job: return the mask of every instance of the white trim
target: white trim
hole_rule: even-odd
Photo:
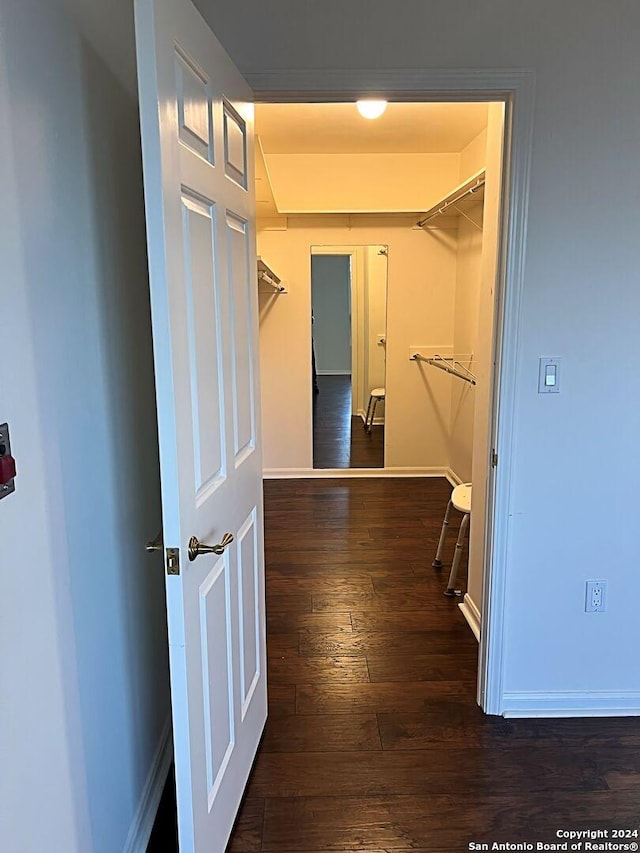
[[[529,184],[533,139],[533,118],[535,99],[535,71],[525,68],[501,69],[284,69],[253,72],[245,76],[260,102],[313,102],[355,100],[364,93],[375,92],[397,101],[474,101],[503,100],[506,106],[502,223],[500,242],[499,282],[496,291],[496,368],[493,375],[491,445],[487,449],[487,460],[492,446],[499,451],[500,465],[489,474],[486,521],[484,588],[484,629],[481,636],[478,687],[478,700],[485,713],[502,714],[504,667],[505,622],[505,594],[509,562],[509,522],[511,515],[511,475],[515,444],[515,433],[518,392],[517,378],[520,365],[520,308],[523,289]]]
[[[480,642],[481,630],[481,615],[475,603],[468,593],[465,593],[463,601],[458,606],[472,631],[477,641]]]
[[[535,75],[529,72],[512,81],[511,97],[506,105],[503,169],[503,197],[496,309],[495,360],[492,395],[492,425],[487,456],[489,460],[492,446],[499,452],[498,468],[490,468],[487,486],[487,507],[483,588],[483,629],[480,643],[478,701],[486,714],[502,713],[504,686],[506,585],[509,571],[509,525],[513,512],[511,501],[512,470],[515,453],[515,436],[520,360],[520,318],[524,277],[530,171],[533,142],[533,120],[535,97]]]
[[[314,244],[310,246],[311,256],[329,256],[348,257],[350,265],[349,274],[350,319],[351,323],[350,345],[351,353],[351,368],[349,372],[352,377],[351,388],[351,400],[352,412],[357,406],[360,398],[364,392],[363,388],[362,361],[359,356],[361,347],[360,334],[361,300],[364,286],[362,279],[364,272],[362,250],[364,246],[348,243],[343,245],[327,244]],[[309,287],[313,289],[312,270],[310,265],[309,272]]]
[[[376,416],[373,422],[373,425],[384,425],[385,421],[383,416]],[[359,410],[353,415],[356,417],[360,417],[364,425],[366,414],[363,410]]]
[[[316,369],[316,374],[319,376],[334,376],[332,375],[341,376],[351,376],[352,372],[351,369],[343,370],[320,370]]]
[[[611,716],[640,716],[640,691],[601,692],[587,691],[572,691],[570,692],[547,692],[533,693],[505,692],[503,700],[503,714],[507,717],[570,717]]]
[[[461,484],[463,481],[456,473],[453,469],[447,467],[445,476],[452,486],[454,487]]]
[[[295,468],[285,469],[263,469],[263,475],[264,479],[337,478],[356,478],[361,477],[365,478],[386,477],[444,478],[449,479],[448,468],[427,467],[423,468],[398,467],[394,468],[356,468],[334,469]]]
[[[419,95],[419,100],[436,102],[446,100],[451,101],[484,100],[498,100],[526,85],[534,77],[534,70],[525,68],[489,69],[440,69],[436,68],[406,69],[332,69],[284,69],[258,70],[243,74],[256,96],[256,102],[289,102],[294,103],[354,100],[365,92],[376,91],[398,101],[412,101]]]
[[[171,730],[171,720],[170,717],[165,723],[142,793],[140,800],[123,849],[123,853],[145,853],[147,848],[157,813],[160,801],[170,768],[173,755],[173,744]]]

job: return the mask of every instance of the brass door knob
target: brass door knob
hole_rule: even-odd
[[[214,545],[208,545],[201,542],[194,536],[191,537],[188,544],[188,552],[189,560],[193,561],[200,555],[213,553],[218,555],[222,554],[227,547],[234,541],[234,536],[230,533],[225,533],[219,543]]]

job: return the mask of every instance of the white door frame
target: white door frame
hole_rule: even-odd
[[[511,478],[514,451],[514,423],[518,391],[517,379],[520,356],[520,311],[523,283],[536,73],[529,69],[327,69],[258,71],[244,75],[259,102],[319,102],[354,101],[363,96],[379,95],[395,101],[501,101],[505,103],[503,186],[495,315],[495,355],[492,381],[491,446],[499,451],[499,467],[490,470],[488,478],[483,595],[483,627],[480,644],[478,691],[478,702],[487,714],[501,714],[503,710],[505,592],[508,573],[508,543]]]
[[[358,249],[363,247],[352,244],[341,246],[337,244],[311,244],[310,253],[312,258],[315,255],[344,256],[350,258],[350,283],[351,339],[351,381],[352,415],[359,415],[358,406],[359,394],[362,390],[363,381],[361,375],[362,366],[360,355],[360,348],[359,323],[361,308],[359,303],[362,287],[362,278],[363,272],[358,262]],[[311,270],[310,278],[312,286]]]
[[[359,376],[359,352],[357,335],[359,311],[358,298],[357,277],[360,273],[357,258],[357,247],[349,245],[342,249],[333,245],[311,244],[310,251],[310,260],[315,255],[341,256],[349,257],[350,264],[349,279],[350,322],[351,348],[351,404],[352,414],[356,414],[356,406]],[[313,298],[313,283],[311,267],[309,272],[312,296]]]

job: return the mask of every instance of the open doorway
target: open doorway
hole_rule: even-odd
[[[371,122],[359,116],[354,103],[258,104],[256,108],[256,181],[258,205],[258,250],[286,281],[287,293],[269,313],[262,299],[260,332],[265,472],[268,477],[342,476],[348,467],[352,476],[415,477],[415,489],[425,480],[444,480],[448,495],[458,484],[472,484],[473,503],[468,560],[461,559],[457,576],[441,582],[458,601],[477,639],[480,635],[486,546],[488,477],[490,468],[496,345],[497,265],[500,227],[505,111],[502,102],[390,103],[381,118]],[[359,416],[364,423],[373,403],[378,403],[372,429],[384,427],[383,467],[347,465],[347,440],[343,438],[343,457],[319,464],[315,446],[318,405],[311,383],[311,315],[314,287],[310,254],[321,251],[335,258],[351,256],[352,314],[356,249],[376,246],[384,247],[387,272],[385,329],[369,329],[372,347],[384,352],[384,379],[364,378],[358,391],[352,364],[352,420]],[[419,554],[449,572],[456,542],[446,538],[444,551],[436,555],[440,521],[432,543]],[[285,384],[287,389],[287,413],[280,403]],[[450,522],[465,518],[453,508]],[[456,552],[468,548],[465,536]]]
[[[363,246],[311,246],[313,415],[313,469],[384,468],[384,413],[386,354],[387,249],[385,245]]]

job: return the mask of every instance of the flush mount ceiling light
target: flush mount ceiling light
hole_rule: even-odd
[[[358,100],[356,103],[357,109],[362,116],[368,119],[375,119],[381,116],[387,108],[387,101],[381,100],[369,100]]]

